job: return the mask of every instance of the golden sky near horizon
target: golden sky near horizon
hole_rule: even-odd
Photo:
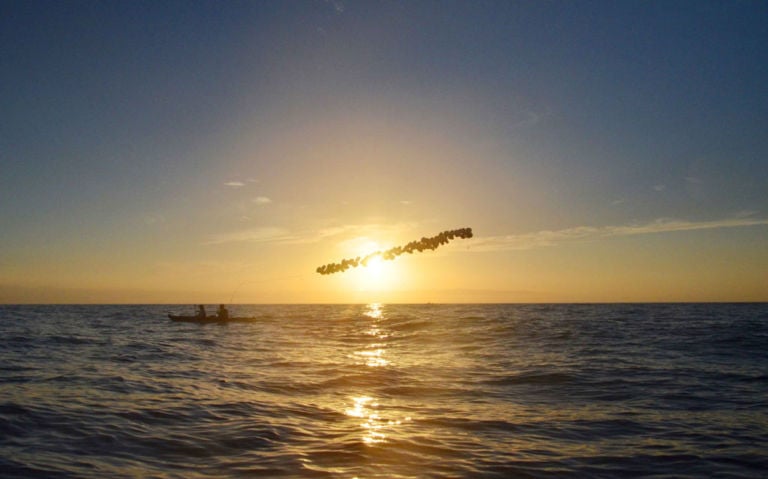
[[[86,13],[79,5],[61,4],[42,12],[16,3],[0,27],[7,39],[0,48],[4,78],[0,102],[10,121],[0,131],[0,226],[0,303],[226,303],[768,301],[768,145],[763,138],[768,116],[765,28],[749,8],[724,7],[719,14],[697,6],[661,8],[661,4],[588,6],[495,2],[474,4],[303,2],[267,3],[251,5],[193,4],[182,17],[162,7],[92,5]],[[476,236],[430,250],[323,277],[315,267],[468,226]]]

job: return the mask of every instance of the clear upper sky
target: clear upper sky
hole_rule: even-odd
[[[661,301],[768,300],[768,2],[760,1],[417,1],[338,1],[152,1],[1,1],[0,15],[0,302],[124,302],[593,301]],[[461,227],[473,227],[476,237],[427,252],[336,275],[318,276],[314,267]]]

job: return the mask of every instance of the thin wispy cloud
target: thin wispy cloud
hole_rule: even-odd
[[[292,232],[285,228],[277,227],[251,228],[224,233],[213,236],[203,244],[211,245],[244,242],[251,242],[268,243],[289,245],[310,244],[328,240],[335,240],[342,244],[352,238],[358,238],[362,237],[379,239],[391,237],[407,233],[415,229],[414,225],[409,223],[387,224],[368,223],[364,224],[349,224],[330,227],[317,230],[308,230],[296,232]]]
[[[558,230],[549,230],[513,235],[500,236],[478,237],[472,241],[472,251],[484,251],[524,250],[542,247],[546,247],[577,240],[590,240],[613,237],[643,235],[699,230],[746,227],[751,226],[768,225],[768,219],[741,217],[727,219],[695,222],[686,220],[660,219],[649,223],[634,225],[596,227],[582,226]]]
[[[340,14],[344,12],[345,8],[345,7],[344,3],[340,0],[326,0],[326,3],[332,5],[337,14]]]
[[[370,238],[378,238],[395,236],[402,232],[412,230],[415,225],[407,223],[388,224],[372,223],[366,223],[364,224],[349,224],[329,227],[299,235],[287,242],[295,244],[306,243],[314,243],[335,238],[342,243],[351,239],[363,237]]]
[[[263,196],[259,196],[253,199],[253,203],[257,204],[258,205],[264,205],[272,203],[272,201],[269,197]]]
[[[155,213],[148,213],[143,216],[143,222],[148,225],[153,225],[167,222],[163,214]]]
[[[277,244],[304,244],[315,243],[331,237],[343,234],[350,231],[350,227],[345,226],[337,227],[327,228],[316,231],[307,231],[303,233],[295,234],[284,228],[277,227],[249,228],[215,235],[203,244],[210,245],[214,245],[245,242],[274,243]]]
[[[509,126],[509,129],[512,130],[536,125],[546,120],[551,116],[551,112],[548,110],[536,112],[537,111],[527,111],[523,112],[523,118],[516,121]]]
[[[684,220],[660,219],[643,224],[603,226],[604,227],[581,226],[557,230],[546,230],[522,234],[495,236],[476,236],[473,240],[469,251],[480,252],[523,250],[545,247],[550,247],[573,241],[588,241],[614,237],[634,236],[698,230],[733,228],[768,225],[768,219],[748,217],[743,215],[727,219],[697,222]],[[369,224],[351,224],[301,232],[293,232],[281,227],[252,228],[214,235],[203,244],[216,245],[243,242],[268,243],[290,245],[310,244],[336,238],[340,245],[362,238],[369,240],[393,235],[398,233],[405,234],[415,229],[412,224],[385,225],[373,223]]]
[[[198,277],[209,278],[212,276],[219,276],[223,274],[230,274],[235,271],[240,271],[249,265],[247,263],[230,261],[213,261],[209,260],[201,261],[164,261],[158,262],[155,266],[155,274],[166,277]]]
[[[412,231],[419,226],[413,223],[396,223],[392,224],[372,223],[364,223],[362,224],[351,224],[330,228],[323,229],[319,231],[319,235],[325,238],[336,236],[367,236],[371,237],[390,236]]]
[[[214,235],[204,244],[209,245],[214,245],[243,242],[256,242],[260,243],[267,242],[284,242],[292,238],[286,229],[278,227],[265,227],[261,228],[253,228]]]
[[[240,181],[228,181],[230,182],[225,182],[224,185],[228,187],[237,188],[241,187],[245,185],[246,184]]]

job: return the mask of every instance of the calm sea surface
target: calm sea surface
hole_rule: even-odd
[[[231,306],[231,315],[256,315],[254,322],[204,325],[170,322],[166,312],[192,312],[192,306],[0,306],[0,476],[57,478],[168,477],[508,478],[525,477],[768,477],[768,304],[676,304],[672,305],[423,305]]]

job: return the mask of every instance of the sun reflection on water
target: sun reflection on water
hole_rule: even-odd
[[[360,424],[364,431],[363,442],[368,445],[373,445],[386,442],[387,435],[386,431],[402,424],[402,423],[411,421],[411,417],[406,417],[402,420],[396,419],[383,419],[376,410],[380,405],[373,397],[367,396],[352,397],[353,405],[344,412],[349,416],[365,420]]]
[[[381,367],[390,365],[390,362],[384,357],[386,353],[385,343],[381,342],[390,335],[382,330],[379,324],[384,317],[382,306],[379,302],[367,305],[367,309],[362,314],[371,319],[372,323],[364,333],[375,338],[376,342],[371,343],[366,345],[365,349],[358,351],[354,351],[353,356],[358,360],[362,359],[362,363],[370,367]]]
[[[364,420],[360,424],[363,430],[362,440],[365,445],[376,445],[386,442],[388,435],[392,433],[392,429],[412,420],[409,416],[402,419],[386,419],[380,415],[381,404],[372,394],[363,394],[350,397],[351,405],[345,411],[346,416]],[[362,333],[375,338],[375,342],[367,344],[364,349],[354,352],[352,356],[357,364],[373,368],[383,368],[392,364],[385,356],[387,352],[385,339],[391,335],[383,326],[384,312],[381,304],[374,303],[368,305],[363,314],[373,322]]]
[[[356,356],[361,356],[364,360],[366,365],[372,367],[380,367],[389,365],[389,361],[382,357],[386,351],[383,349],[377,349],[373,350],[370,350],[354,352]]]
[[[363,314],[371,318],[376,319],[381,319],[383,316],[383,312],[380,303],[372,303],[368,305],[367,304],[368,308]]]

